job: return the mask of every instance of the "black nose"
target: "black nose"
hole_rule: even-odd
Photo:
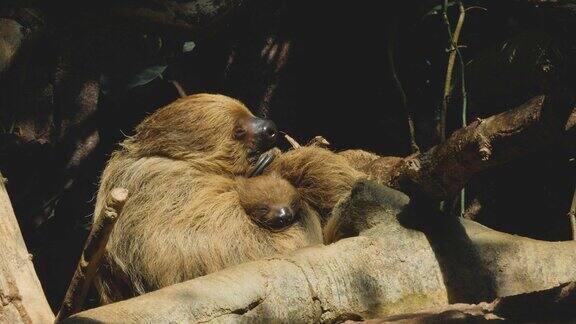
[[[294,219],[294,216],[292,212],[289,208],[285,207],[279,209],[277,209],[272,216],[272,217],[269,222],[269,226],[273,229],[282,229],[292,224]]]
[[[266,119],[256,118],[253,123],[254,134],[257,139],[259,145],[261,149],[266,150],[272,148],[276,140],[277,134],[277,128],[274,122]]]

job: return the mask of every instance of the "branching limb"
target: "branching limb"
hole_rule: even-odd
[[[576,113],[572,91],[561,89],[550,95],[535,97],[519,107],[483,120],[478,119],[466,127],[454,132],[447,141],[423,153],[412,155],[403,159],[381,158],[371,164],[367,173],[380,182],[408,193],[423,193],[435,199],[442,200],[452,197],[476,174],[491,167],[504,163],[524,154],[541,148],[555,139],[559,139],[566,134],[573,137],[576,123]]]

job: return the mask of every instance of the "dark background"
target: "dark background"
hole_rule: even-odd
[[[0,29],[6,40],[21,38],[21,45],[11,62],[0,70],[0,170],[8,180],[7,186],[21,227],[43,285],[53,307],[58,307],[78,258],[90,224],[99,176],[110,153],[144,116],[179,97],[172,81],[176,81],[190,94],[203,92],[222,93],[242,100],[255,114],[273,119],[281,130],[303,143],[319,134],[330,140],[332,149],[362,148],[382,155],[405,156],[411,153],[406,111],[414,116],[417,143],[423,151],[439,143],[437,128],[439,107],[442,99],[450,43],[442,14],[435,13],[442,1],[316,1],[250,0],[200,31],[167,28],[115,18],[106,11],[111,2],[98,3],[62,1],[49,4],[10,1],[0,7],[3,27],[8,20],[17,22],[21,27]],[[570,4],[536,5],[531,1],[499,1],[463,1],[468,9],[460,42],[464,63],[469,121],[510,109],[547,90],[548,80],[571,71],[573,10]],[[548,240],[567,240],[571,235],[567,214],[576,183],[575,143],[560,139],[548,147],[476,176],[467,187],[467,204],[474,207],[466,215],[498,230]],[[452,96],[448,110],[448,133],[461,127],[461,68],[457,65]],[[450,2],[448,18],[454,28],[458,15],[458,7]],[[460,214],[456,200],[446,202],[450,213]],[[392,76],[395,71],[407,99],[404,108],[400,89]],[[182,44],[194,41],[194,50],[183,53]]]

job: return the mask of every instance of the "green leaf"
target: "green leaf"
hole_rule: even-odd
[[[195,48],[196,44],[194,43],[196,42],[190,41],[183,43],[182,51],[183,53],[187,53],[191,51]]]
[[[144,85],[150,82],[159,77],[162,78],[162,75],[166,69],[168,65],[154,65],[156,66],[151,66],[140,71],[131,76],[126,84],[125,89],[128,90],[132,89],[138,86]]]
[[[431,8],[424,16],[428,16],[433,15],[440,14],[443,10],[444,5],[442,3]],[[448,1],[447,5],[450,7],[454,6],[456,3],[456,1]]]

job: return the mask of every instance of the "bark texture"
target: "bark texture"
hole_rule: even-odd
[[[429,309],[417,313],[397,315],[379,319],[374,319],[362,322],[368,324],[397,323],[411,324],[422,323],[480,323],[507,320],[514,323],[519,322],[525,323],[554,322],[573,322],[576,318],[576,310],[573,305],[576,300],[576,282],[570,282],[550,289],[523,294],[499,298],[489,303],[484,302],[477,304],[454,304],[433,309]],[[346,324],[358,323],[349,320]]]
[[[469,125],[453,133],[447,141],[434,147],[423,153],[417,153],[405,158],[384,157],[375,161],[366,167],[378,180],[404,192],[415,193],[423,193],[430,197],[440,200],[448,199],[453,196],[476,174],[498,164],[502,164],[529,152],[534,151],[563,136],[573,137],[576,120],[576,109],[574,109],[574,97],[571,91],[560,90],[552,94],[535,97],[518,107],[485,119],[478,119]]]
[[[109,195],[106,205],[96,223],[94,224],[86,242],[84,249],[71,282],[56,318],[56,322],[68,317],[72,314],[79,312],[82,308],[85,300],[90,288],[99,265],[111,232],[118,218],[122,211],[123,206],[128,196],[128,190],[121,188],[114,188]]]
[[[5,180],[0,173],[0,300],[0,323],[50,323],[55,319],[46,300],[40,283],[36,275],[32,261],[32,256],[28,253],[4,185]]]
[[[552,288],[576,278],[576,242],[544,242],[498,232],[471,221],[437,217],[433,223],[423,224],[415,218],[407,197],[395,190],[368,182],[361,182],[336,211],[350,217],[362,216],[365,222],[356,221],[360,236],[344,239],[331,245],[310,247],[289,255],[244,264],[131,299],[79,313],[64,322],[79,323],[91,321],[110,322],[227,322],[235,321],[325,322],[366,319],[413,312],[424,309],[444,306],[450,303],[474,303],[499,297]]]

